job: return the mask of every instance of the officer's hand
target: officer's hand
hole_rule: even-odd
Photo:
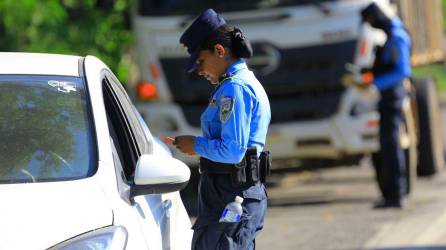
[[[366,72],[361,75],[361,79],[362,79],[361,83],[360,83],[355,86],[357,87],[359,91],[368,91],[372,84],[373,84],[374,76],[371,72]]]
[[[356,85],[356,83],[354,75],[350,73],[348,73],[344,74],[341,78],[341,82],[345,87],[349,87],[350,86]]]
[[[196,137],[195,136],[185,135],[181,135],[183,136],[179,136],[175,137],[175,141],[173,143],[176,147],[179,150],[183,153],[190,155],[196,155],[196,153],[194,149],[195,141]]]
[[[361,73],[360,80],[356,78],[354,74],[344,74],[341,79],[342,84],[346,87],[350,87],[352,86],[356,87],[360,91],[367,90],[373,83],[374,77],[372,73],[370,72],[366,72],[362,74]]]
[[[361,74],[361,76],[362,84],[360,85],[366,85],[364,86],[370,87],[373,83],[374,79],[374,75],[371,71],[367,71]]]

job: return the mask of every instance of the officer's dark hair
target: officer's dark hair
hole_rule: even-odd
[[[207,38],[202,46],[201,50],[207,50],[214,51],[214,46],[217,44],[221,44],[224,48],[229,48],[231,52],[233,57],[238,58],[250,58],[253,53],[251,44],[248,39],[247,39],[239,28],[230,26],[225,24],[220,27],[215,31]]]

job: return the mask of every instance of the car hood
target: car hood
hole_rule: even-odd
[[[44,183],[14,184],[4,184],[0,185],[0,245],[2,249],[45,249],[82,233],[106,226],[111,225],[113,220],[113,214],[111,208],[106,201],[105,196],[100,186],[87,179],[82,180]]]

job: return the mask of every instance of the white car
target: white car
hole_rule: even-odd
[[[83,57],[59,55],[24,53],[0,53],[0,249],[189,249],[192,235],[191,224],[178,191],[186,185],[190,176],[190,171],[184,163],[172,157],[166,146],[154,138],[129,99],[124,89],[108,67],[98,59],[92,56]]]

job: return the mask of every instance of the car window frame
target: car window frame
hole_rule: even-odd
[[[113,139],[120,161],[120,163],[124,170],[124,174],[127,182],[133,182],[133,176],[139,156],[149,153],[149,143],[142,128],[137,115],[134,111],[134,106],[131,101],[122,85],[112,73],[106,69],[103,73],[103,78],[101,79],[104,91],[104,101],[107,107],[107,100],[114,108],[106,107],[107,119],[108,119],[110,130],[114,130],[114,132],[110,131],[109,135]],[[119,125],[115,123],[119,121]]]

